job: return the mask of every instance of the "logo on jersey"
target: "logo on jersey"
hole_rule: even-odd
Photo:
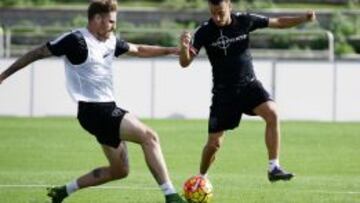
[[[224,36],[221,30],[220,32],[220,36],[215,42],[211,43],[211,46],[216,47],[217,47],[224,50],[224,54],[227,55],[227,49],[230,45],[230,44],[238,42],[244,40],[248,38],[248,35],[246,34],[240,35],[236,37],[230,38],[225,35]]]
[[[108,56],[112,53],[107,53],[103,55],[103,58],[109,57]]]
[[[227,36],[223,35],[222,35],[217,39],[218,40],[214,42],[210,45],[216,47],[217,47],[221,49],[226,49],[231,45],[229,44],[244,40],[248,37],[247,36],[245,33],[244,35],[242,35],[232,38],[228,38]]]

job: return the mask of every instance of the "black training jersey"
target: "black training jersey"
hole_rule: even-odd
[[[268,27],[269,19],[266,17],[253,14],[241,13],[237,13],[235,14],[231,14],[232,21],[230,25],[222,27],[218,27],[211,19],[200,26],[194,34],[191,51],[197,55],[201,48],[205,47],[209,59],[212,66],[214,89],[219,88],[228,88],[241,86],[245,83],[255,78],[252,61],[252,57],[249,51],[249,33],[259,28]]]

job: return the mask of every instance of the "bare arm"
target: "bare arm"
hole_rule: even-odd
[[[180,42],[180,51],[179,62],[182,67],[185,68],[189,66],[194,58],[195,55],[192,53],[190,49],[191,35],[189,32],[185,32],[181,35]]]
[[[10,67],[0,74],[0,84],[7,78],[19,70],[25,67],[29,64],[37,60],[48,57],[52,55],[45,44],[32,50],[27,53],[15,61]]]
[[[168,55],[174,54],[178,54],[179,52],[178,48],[176,47],[166,47],[156,46],[150,45],[136,44],[129,43],[129,51],[127,52],[129,55],[141,57],[152,57]]]
[[[305,14],[300,16],[288,17],[284,17],[270,18],[269,21],[269,27],[272,28],[288,28],[296,26],[306,22],[315,21],[316,19],[316,15],[314,11],[310,11]]]

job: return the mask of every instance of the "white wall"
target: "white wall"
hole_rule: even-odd
[[[30,115],[30,108],[31,104],[30,99],[30,69],[25,67],[25,70],[22,70],[8,80],[4,81],[0,86],[0,115],[6,115],[25,116]],[[0,67],[2,72],[5,68],[9,66],[14,60],[0,60]]]
[[[315,118],[317,120],[329,120],[332,116],[333,80],[333,65],[325,62],[306,62],[290,61],[288,62],[281,62],[277,64],[276,99],[280,108],[280,113],[283,118],[298,119],[298,120]]]
[[[274,95],[282,119],[309,120],[319,120],[330,121],[335,119],[341,121],[360,121],[360,79],[360,62],[338,62],[334,65],[325,61],[279,61],[274,63],[268,60],[255,60],[255,71],[266,89]],[[196,59],[188,69],[181,69],[176,58],[139,59],[135,58],[122,58],[115,61],[114,66],[115,95],[119,106],[128,110],[142,118],[208,118],[211,97],[211,68],[207,59]],[[16,73],[0,86],[0,115],[31,116],[51,116],[76,115],[76,104],[71,100],[66,91],[63,62],[58,59],[50,59],[36,62],[29,67]],[[0,71],[4,71],[14,60],[0,60]],[[276,69],[272,69],[275,64]]]
[[[356,63],[348,63],[344,62],[346,63],[341,63],[337,64],[337,85],[336,89],[337,95],[336,99],[337,107],[336,116],[337,114],[337,120],[345,121],[348,120],[355,120],[360,121],[360,62]]]

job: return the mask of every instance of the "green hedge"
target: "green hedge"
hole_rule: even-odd
[[[178,44],[179,36],[182,30],[192,30],[196,27],[195,23],[182,24],[169,21],[164,21],[159,24],[154,25],[150,24],[146,25],[136,25],[126,22],[119,21],[117,26],[118,30],[126,40],[136,43],[157,44],[167,46],[175,46]],[[295,29],[293,30],[282,30],[275,33],[264,31],[266,32],[254,32],[252,35],[252,40],[254,47],[263,48],[288,49],[325,49],[328,47],[326,36],[294,34]],[[355,19],[350,19],[346,16],[339,13],[334,16],[331,25],[325,29],[330,30],[334,33],[336,44],[335,43],[336,54],[340,55],[349,53],[358,52],[359,54],[359,40],[349,41],[349,36],[355,36],[360,34],[360,29],[353,24],[358,25],[360,24],[360,16]],[[87,20],[84,16],[78,16],[64,25],[56,25],[45,27],[37,26],[31,22],[25,23],[21,26],[11,28],[14,34],[21,34],[28,37],[32,35],[35,36],[55,36],[58,34],[71,30],[71,28],[82,27],[86,26]],[[319,24],[313,23],[299,28],[306,30],[314,30],[319,29]]]

